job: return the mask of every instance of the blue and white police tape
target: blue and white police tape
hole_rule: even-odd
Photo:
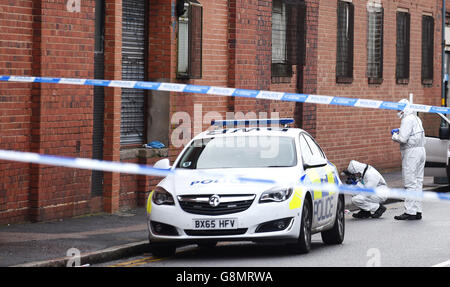
[[[42,83],[79,85],[97,86],[127,88],[189,93],[206,94],[235,97],[244,97],[249,98],[299,102],[355,107],[394,110],[403,110],[407,104],[395,102],[356,98],[339,97],[307,94],[291,93],[262,90],[255,90],[213,86],[206,86],[186,84],[157,82],[108,80],[90,79],[66,78],[38,77],[17,76],[0,76],[0,81],[13,82]],[[421,112],[450,114],[450,107],[444,107],[414,104],[410,104],[409,108],[414,111]]]
[[[225,175],[204,171],[176,169],[161,169],[146,165],[106,161],[83,158],[76,158],[47,155],[43,155],[35,153],[4,150],[0,150],[0,160],[14,161],[55,166],[111,172],[163,177],[170,175],[187,176],[194,179],[194,176],[217,180],[231,181],[235,182],[282,186],[290,186],[304,189],[318,191],[338,192],[344,194],[376,194],[388,198],[405,198],[418,199],[426,201],[441,201],[450,202],[450,194],[425,191],[408,191],[404,189],[382,187],[372,188],[363,188],[352,185],[338,185],[325,183],[321,184],[298,182],[285,182],[274,179],[265,179],[255,178],[238,175]]]

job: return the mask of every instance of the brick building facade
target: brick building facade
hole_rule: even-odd
[[[396,101],[413,93],[415,103],[440,105],[440,67],[441,9],[439,1],[366,1],[308,0],[304,1],[194,0],[184,2],[173,0],[36,0],[0,0],[0,74],[55,77],[143,80],[305,93]],[[173,145],[173,135],[183,127],[186,134],[195,134],[209,125],[207,115],[216,112],[224,117],[227,112],[242,113],[267,113],[278,112],[281,117],[295,117],[297,125],[314,135],[332,161],[341,169],[352,159],[368,162],[381,170],[400,167],[399,147],[391,142],[389,131],[400,123],[392,111],[224,97],[191,93],[151,92],[135,95],[126,89],[46,84],[0,83],[0,149],[7,149],[73,157],[96,158],[112,161],[152,164],[166,155],[173,161],[182,147]],[[83,170],[0,161],[0,224],[27,220],[40,221],[102,211],[115,212],[120,209],[144,204],[148,192],[160,179],[141,176]],[[368,80],[368,12],[371,5],[382,6],[382,77],[372,82]],[[351,12],[343,15],[352,16],[353,26],[346,26],[346,32],[353,30],[351,56],[351,75],[344,82],[337,80],[339,47],[339,5],[346,5]],[[409,78],[399,83],[396,79],[397,15],[399,11],[410,15],[410,45]],[[425,14],[434,20],[434,41],[432,81],[422,82],[422,19]],[[274,58],[274,42],[282,46],[294,42],[295,61],[287,61],[293,52],[288,48]],[[169,148],[159,150],[145,149],[141,145],[153,140],[163,141]],[[188,114],[193,121],[188,123],[178,120],[177,113]],[[287,22],[277,35],[272,30]],[[189,34],[181,34],[183,24]],[[196,40],[183,42],[186,36]],[[188,70],[182,71],[184,60]]]

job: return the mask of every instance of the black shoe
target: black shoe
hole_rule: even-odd
[[[421,213],[415,214],[417,215],[412,215],[404,213],[404,214],[397,216],[394,217],[394,219],[399,220],[420,220],[422,218]]]
[[[352,216],[352,217],[360,219],[363,218],[367,218],[371,217],[371,213],[369,211],[361,210],[357,213],[353,213]]]
[[[386,207],[381,204],[380,204],[378,209],[374,212],[375,213],[371,215],[373,219],[374,218],[380,218],[385,211],[386,211]]]

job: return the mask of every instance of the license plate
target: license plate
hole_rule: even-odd
[[[224,229],[237,229],[238,227],[237,219],[233,218],[226,218],[224,219],[193,219],[193,229],[205,230]]]

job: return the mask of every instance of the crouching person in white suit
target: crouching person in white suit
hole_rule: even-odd
[[[347,169],[346,172],[354,175],[357,180],[351,183],[357,186],[367,188],[375,188],[386,187],[387,191],[387,185],[382,175],[373,167],[367,164],[361,163],[355,160],[351,160]],[[352,197],[352,203],[357,206],[360,210],[358,213],[353,213],[353,218],[380,218],[387,208],[382,203],[386,201],[387,197],[382,194],[359,194]]]

